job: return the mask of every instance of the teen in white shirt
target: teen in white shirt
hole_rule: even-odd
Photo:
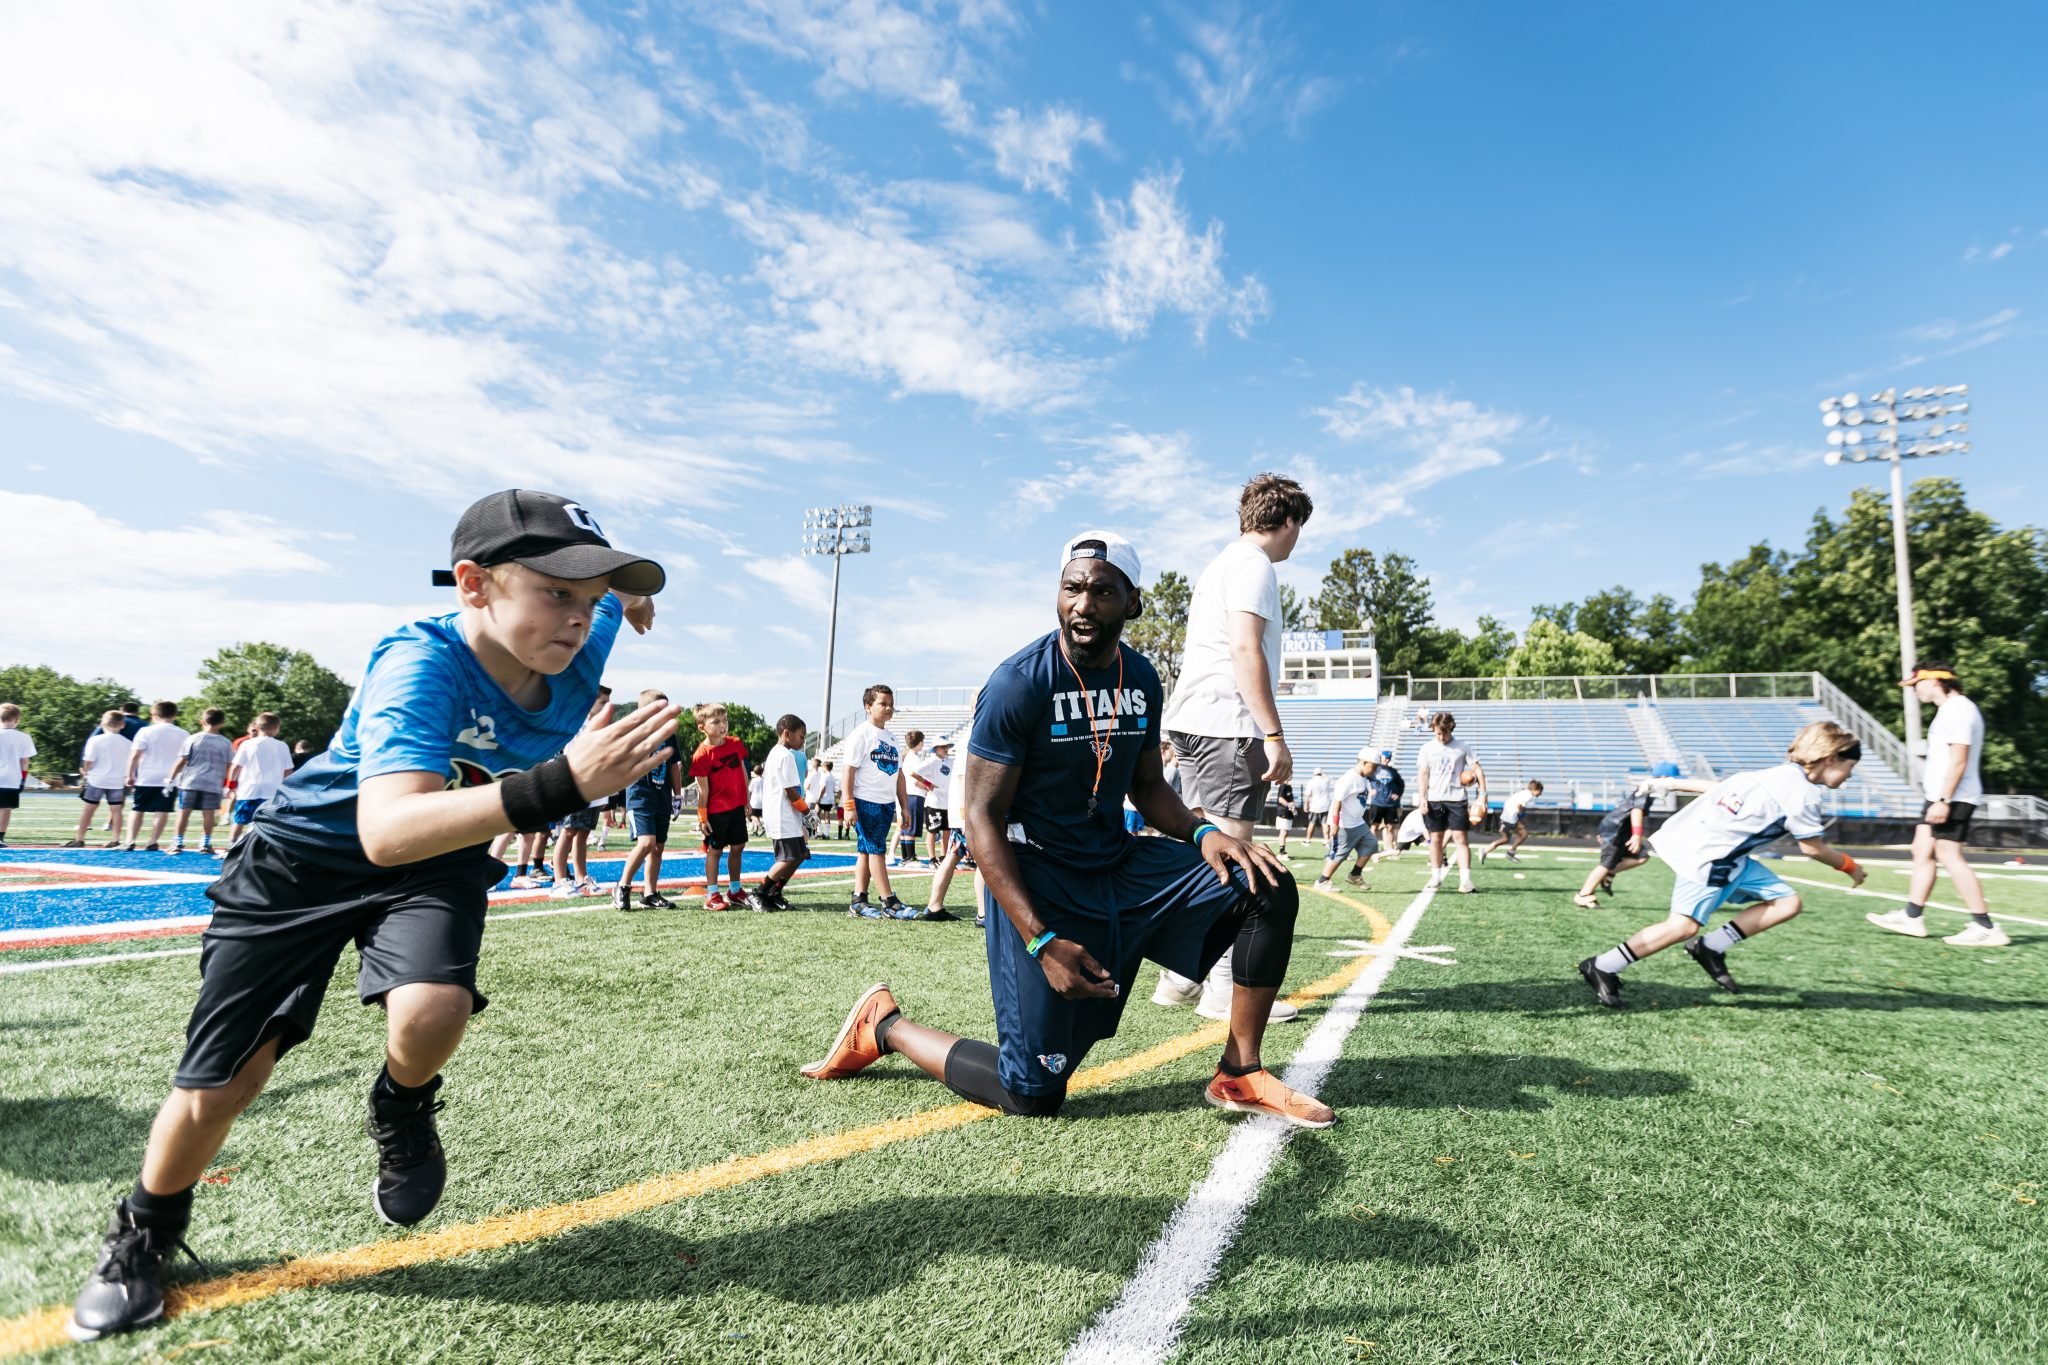
[[[233,827],[230,848],[238,841],[264,802],[274,796],[294,767],[290,750],[282,740],[276,738],[277,718],[267,714],[258,718],[259,732],[236,749],[230,765],[230,780],[234,783],[235,801],[232,812]]]
[[[123,734],[123,714],[116,709],[103,713],[99,730],[88,738],[81,754],[83,772],[81,798],[83,804],[74,838],[64,846],[81,849],[92,820],[102,801],[111,806],[110,827],[114,837],[109,841],[110,848],[120,845],[120,809],[126,798],[126,782],[132,743]]]
[[[0,704],[0,847],[5,847],[5,836],[14,811],[18,806],[29,760],[38,752],[32,738],[17,728],[21,709],[14,703]]]
[[[152,722],[139,730],[133,738],[128,780],[135,793],[130,808],[130,822],[127,848],[134,851],[141,842],[141,828],[145,814],[156,815],[145,851],[159,851],[159,842],[165,825],[177,802],[171,778],[190,734],[173,722],[179,710],[175,702],[158,702],[152,708]]]
[[[1448,841],[1460,876],[1459,892],[1473,893],[1469,839],[1472,806],[1484,801],[1486,787],[1482,766],[1471,750],[1454,739],[1456,720],[1451,712],[1438,712],[1431,719],[1435,737],[1421,746],[1418,755],[1418,808],[1422,810],[1430,843],[1431,887],[1440,885],[1446,874],[1445,846]],[[1468,795],[1465,789],[1468,774],[1472,779],[1473,791]]]

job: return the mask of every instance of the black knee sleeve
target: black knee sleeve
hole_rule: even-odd
[[[1066,1099],[1064,1091],[1042,1097],[1008,1091],[999,1080],[998,1053],[995,1047],[977,1040],[961,1039],[948,1053],[945,1065],[945,1084],[961,1097],[1013,1116],[1048,1117],[1056,1115]]]
[[[1263,885],[1245,903],[1234,943],[1231,974],[1236,985],[1258,988],[1277,987],[1283,983],[1291,955],[1292,940],[1299,909],[1299,890],[1290,873],[1282,870],[1273,885]]]

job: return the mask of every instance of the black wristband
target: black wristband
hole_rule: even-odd
[[[498,782],[507,816],[518,833],[535,833],[545,829],[549,824],[583,809],[588,803],[579,790],[565,757],[557,756],[526,770],[513,773]]]

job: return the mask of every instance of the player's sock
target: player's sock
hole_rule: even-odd
[[[1743,940],[1745,936],[1736,924],[1728,923],[1707,935],[1703,941],[1703,946],[1712,951],[1725,954],[1735,944]]]
[[[1255,1062],[1248,1065],[1233,1065],[1219,1061],[1217,1070],[1222,1073],[1234,1077],[1241,1077],[1255,1073],[1264,1069],[1263,1064],[1259,1062]]]
[[[196,1184],[170,1194],[157,1194],[147,1191],[139,1179],[125,1202],[138,1224],[150,1227],[181,1230],[188,1225]]]
[[[525,863],[520,863],[516,867],[514,876],[524,877],[528,875],[529,871],[529,864]]]
[[[729,892],[732,894],[741,894],[743,890],[740,877],[735,874],[729,874],[728,878]]]
[[[415,1103],[429,1098],[440,1088],[438,1075],[422,1086],[408,1087],[400,1085],[391,1076],[387,1067],[382,1070],[373,1087],[373,1098],[382,1101],[387,1100],[398,1104]]]
[[[1595,957],[1593,961],[1595,969],[1612,974],[1617,974],[1636,961],[1636,955],[1623,943]]]
[[[1988,930],[1996,927],[1989,913],[1973,913],[1971,917],[1973,922],[1977,926]]]
[[[1924,905],[1907,902],[1904,907],[1907,918],[1918,919],[1924,916]]]
[[[873,1032],[877,1047],[884,1055],[891,1051],[887,1041],[888,1034],[903,1017],[899,1008],[875,1024]]]

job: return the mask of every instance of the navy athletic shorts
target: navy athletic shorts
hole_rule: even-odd
[[[669,804],[665,799],[655,803],[629,800],[627,806],[629,832],[635,839],[652,837],[661,846],[665,847],[670,831],[672,816]]]
[[[1192,845],[1166,838],[1133,839],[1122,863],[1107,871],[1083,872],[1057,866],[1021,847],[1016,858],[1036,909],[1049,930],[1080,944],[1115,976],[1121,989],[1115,999],[1068,1001],[1056,993],[992,894],[986,925],[990,978],[1000,1042],[999,1079],[1012,1092],[1036,1095],[1060,1094],[1092,1045],[1113,1035],[1146,959],[1188,978],[1203,979],[1237,933],[1212,936],[1212,930],[1250,898],[1244,872],[1222,885]]]

